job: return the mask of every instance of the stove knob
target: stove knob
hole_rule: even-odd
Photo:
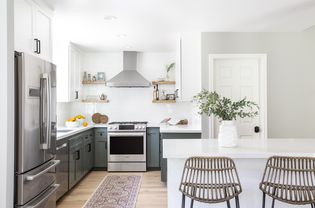
[[[136,125],[135,129],[139,129],[138,125],[137,127]]]

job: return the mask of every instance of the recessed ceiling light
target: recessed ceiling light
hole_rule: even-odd
[[[128,36],[125,34],[117,34],[116,36],[119,38],[124,38]]]
[[[106,15],[105,17],[104,15],[104,20],[109,21],[118,19],[117,18],[117,17],[112,15]]]

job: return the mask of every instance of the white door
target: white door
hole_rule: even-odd
[[[266,100],[264,91],[265,87],[265,68],[263,63],[266,59],[265,56],[249,55],[221,55],[223,56],[217,55],[217,57],[213,57],[211,62],[212,68],[212,89],[216,91],[221,95],[225,97],[230,98],[234,101],[240,100],[246,97],[248,100],[256,102],[260,107],[259,117],[251,118],[237,119],[236,122],[240,138],[261,138],[267,136],[262,133],[266,133],[265,124],[265,102]],[[213,119],[213,135],[216,139],[218,135],[219,124],[220,124],[218,119]]]

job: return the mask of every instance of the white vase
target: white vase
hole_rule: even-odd
[[[222,120],[219,129],[218,139],[218,143],[220,147],[233,147],[237,146],[238,135],[236,126],[234,122],[235,121],[225,120],[223,122]]]

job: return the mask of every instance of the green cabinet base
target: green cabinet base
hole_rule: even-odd
[[[161,133],[160,140],[160,154],[161,172],[161,181],[163,182],[167,182],[167,159],[164,159],[163,156],[163,139],[201,139],[201,133]]]

